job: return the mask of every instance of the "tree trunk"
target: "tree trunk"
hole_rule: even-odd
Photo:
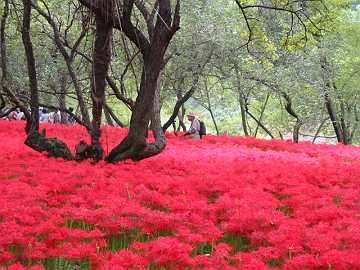
[[[37,78],[35,66],[35,61],[31,39],[30,35],[31,7],[31,0],[23,0],[24,10],[23,17],[22,32],[22,39],[25,51],[29,81],[30,93],[30,97],[31,119],[27,124],[26,131],[28,135],[31,134],[38,133],[39,127],[39,100],[38,91]]]
[[[337,139],[339,143],[343,143],[344,141],[343,132],[341,128],[341,126],[337,119],[337,115],[333,105],[332,100],[327,90],[324,91],[324,96],[325,106],[327,110],[328,114],[333,126]]]
[[[248,128],[247,127],[246,112],[244,104],[245,102],[242,94],[240,88],[239,90],[239,102],[241,114],[242,125],[244,133],[245,136],[249,136]]]
[[[173,124],[175,125],[175,129],[174,132],[176,133],[180,131],[182,129],[183,132],[186,132],[186,126],[184,122],[185,114],[186,113],[185,104],[183,103],[178,111],[177,116],[178,122],[179,120],[178,127],[176,127],[176,124],[174,120]],[[178,102],[183,98],[181,89],[178,89],[177,94],[177,102]]]
[[[1,18],[0,25],[0,51],[1,63],[2,75],[1,82],[2,88],[6,87],[7,67],[7,62],[5,58],[6,52],[6,42],[5,44],[6,39],[5,37],[6,25],[9,12],[9,4],[8,0],[4,0],[4,8],[2,14],[3,14]],[[0,94],[1,103],[0,108],[0,113],[2,113],[4,108],[5,108],[6,104],[5,100],[2,94]]]
[[[349,126],[346,120],[346,113],[344,101],[342,99],[338,102],[340,102],[340,107],[341,113],[340,120],[341,128],[343,132],[343,143],[346,145],[351,144],[350,133]]]
[[[61,123],[63,124],[67,124],[68,122],[68,114],[63,110],[66,110],[66,103],[67,87],[67,83],[68,77],[66,73],[62,70],[58,73],[60,73],[60,92],[61,90],[59,97],[59,106],[61,113]]]
[[[339,91],[335,82],[333,80],[332,84],[333,88],[337,94],[337,99],[340,105],[340,126],[342,131],[343,139],[343,143],[347,145],[347,144],[351,144],[350,125],[349,121],[347,121],[347,115],[349,111],[346,110],[344,100],[341,91]]]
[[[207,81],[207,79],[205,79],[204,82],[205,89],[207,101],[207,105],[206,108],[209,112],[211,116],[216,132],[216,133],[218,137],[220,133],[219,132],[218,126],[216,122],[215,116],[213,112],[212,107],[210,95],[208,86]]]
[[[142,159],[153,155],[159,153],[166,147],[167,141],[163,130],[161,124],[161,119],[160,115],[161,107],[160,97],[161,87],[161,80],[162,70],[158,79],[157,86],[155,94],[153,109],[151,120],[151,124],[150,126],[154,136],[155,142],[148,145],[146,149],[143,152],[141,157],[138,158]]]
[[[105,104],[104,108],[105,112],[107,112],[119,127],[123,128],[127,126],[118,118],[110,107],[106,104]]]
[[[96,16],[96,30],[94,51],[93,60],[92,91],[92,97],[93,107],[92,112],[93,116],[92,125],[91,139],[94,146],[100,147],[99,141],[101,133],[100,127],[101,123],[102,113],[105,97],[106,78],[111,58],[112,27],[107,23],[100,16]]]
[[[106,104],[104,107],[104,113],[107,124],[111,126],[114,126],[114,124],[111,116],[108,109],[107,108]]]
[[[272,133],[266,128],[264,124],[255,117],[249,110],[247,106],[244,108],[246,109],[246,113],[263,129],[273,140],[274,138],[274,137]]]
[[[154,110],[154,105],[157,101],[160,105],[160,100],[155,101],[156,93],[157,89],[159,92],[159,83],[162,63],[157,59],[163,59],[163,54],[158,57],[154,54],[149,56],[149,59],[144,59],[144,69],[141,80],[140,91],[136,100],[135,109],[132,114],[130,125],[129,133],[121,143],[111,151],[106,160],[112,163],[127,159],[131,159],[138,160],[152,156],[157,154],[163,150],[166,144],[166,141],[164,142],[160,132],[157,129],[158,119],[154,118],[153,126],[155,130],[155,137],[157,136],[155,144],[148,144],[146,141],[149,122],[152,115],[155,115]],[[160,118],[160,113],[158,117]]]
[[[249,136],[249,132],[248,132],[246,115],[245,102],[243,94],[241,90],[241,85],[239,69],[237,63],[234,64],[234,65],[236,73],[237,82],[237,86],[239,95],[239,102],[241,114],[242,125],[244,133],[245,136]]]
[[[184,132],[186,132],[186,126],[184,122],[185,115],[186,111],[184,104],[183,104],[180,109],[178,115],[179,125],[177,131],[180,131],[180,127],[183,131]]]
[[[292,106],[292,101],[290,97],[287,93],[282,91],[281,93],[286,102],[285,107],[285,108],[289,115],[295,118],[296,120],[296,122],[293,128],[293,141],[294,143],[298,143],[299,141],[299,135],[300,129],[303,123],[302,119],[299,116],[294,110]]]
[[[324,87],[323,91],[324,99],[325,106],[333,126],[337,139],[339,143],[343,143],[344,141],[343,131],[339,122],[337,118],[337,114],[333,104],[332,99],[330,95],[331,82],[330,79],[331,71],[329,67],[329,63],[327,61],[326,56],[321,56],[320,58],[320,62],[323,75]]]
[[[208,108],[210,109],[208,109],[212,119],[216,132],[217,136],[221,135],[220,134],[217,123],[215,117],[215,116],[211,107]]]
[[[91,125],[90,133],[91,139],[91,146],[82,141],[76,148],[76,159],[79,160],[91,158],[97,161],[102,160],[104,153],[104,151],[100,143],[102,112],[105,100],[105,96],[106,78],[111,58],[112,27],[101,15],[96,15],[96,29],[94,51],[93,55],[92,76],[91,86],[92,92],[91,96],[93,105],[92,110],[93,119]]]
[[[315,143],[317,138],[318,138],[319,135],[321,130],[326,122],[329,118],[324,118],[326,119],[323,119],[318,128],[316,131],[316,132],[313,138],[312,143]]]
[[[262,122],[263,117],[268,101],[270,97],[270,93],[268,93],[266,97],[266,99],[261,110],[260,116],[259,118],[259,122]],[[256,137],[258,132],[259,126],[260,125],[257,125],[255,130],[254,135]]]
[[[350,133],[350,141],[352,144],[353,137],[354,139],[355,134],[358,130],[359,121],[360,121],[359,115],[358,113],[357,106],[355,105],[353,110],[354,110],[355,123],[351,132]]]
[[[122,1],[122,5],[121,14],[114,11],[110,4],[103,1],[79,0],[79,1],[93,11],[97,15],[107,19],[112,26],[122,31],[129,39],[139,49],[142,54],[143,60],[143,69],[139,91],[131,117],[129,132],[119,145],[114,148],[106,158],[107,162],[116,162],[127,159],[139,160],[160,153],[165,146],[161,141],[161,136],[157,137],[155,143],[149,145],[146,141],[149,123],[152,116],[155,102],[156,92],[159,88],[159,83],[161,71],[164,66],[164,56],[167,48],[173,36],[179,28],[180,20],[180,0],[176,1],[174,12],[172,12],[171,1],[167,0],[156,1],[156,16],[148,16],[147,11],[142,10],[136,2],[136,5],[143,17],[147,25],[148,31],[146,35],[132,23],[132,14],[135,4],[134,0],[126,0]],[[152,126],[157,127],[156,118]]]
[[[186,132],[187,129],[185,124],[184,121],[186,111],[185,104],[183,104],[178,112],[178,113],[177,117],[179,122],[178,126],[176,130],[178,132],[182,129],[183,132]],[[180,90],[177,94],[177,98],[179,101],[182,97],[181,91]]]
[[[177,97],[178,99],[174,107],[172,114],[168,120],[163,126],[163,131],[165,132],[172,124],[179,115],[180,110],[183,106],[186,101],[193,95],[196,89],[196,87],[198,83],[198,77],[196,77],[193,82],[192,86],[185,94],[185,95],[179,98],[179,94]],[[184,116],[182,114],[182,120]],[[185,132],[186,130],[186,125],[185,127]]]
[[[348,112],[345,108],[345,105],[343,97],[341,92],[339,91],[338,90],[335,82],[332,83],[334,89],[337,93],[337,97],[338,101],[340,104],[340,113],[341,111],[340,118],[340,122],[343,138],[343,143],[347,145],[347,144],[351,144],[351,137],[350,124],[348,120],[348,115],[349,109]]]
[[[39,101],[35,60],[33,50],[30,34],[31,20],[31,0],[23,0],[24,10],[23,15],[22,38],[26,56],[30,90],[30,96],[31,116],[29,121],[27,121],[27,137],[25,141],[25,144],[37,151],[42,152],[46,151],[50,157],[61,157],[69,160],[74,159],[67,145],[61,141],[54,138],[46,138],[45,130],[44,129],[40,135],[39,130]]]
[[[4,107],[5,109],[6,104],[5,100],[2,94],[0,92],[0,102],[1,100],[0,107],[0,114],[2,115],[3,111]],[[0,116],[2,117],[4,116]]]

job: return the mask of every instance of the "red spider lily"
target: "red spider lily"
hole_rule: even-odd
[[[315,145],[308,143],[293,144],[287,141],[273,140],[259,140],[254,138],[206,136],[202,141],[191,141],[167,133],[169,144],[162,154],[140,162],[127,161],[114,165],[101,162],[95,165],[88,161],[77,163],[47,157],[24,146],[24,123],[1,121],[0,176],[0,269],[59,269],[63,266],[74,269],[160,270],[281,269],[291,270],[302,269],[360,269],[360,152],[358,147],[338,145]],[[86,130],[79,126],[45,125],[48,135],[62,139],[73,149],[80,139],[89,140]],[[108,148],[115,146],[126,134],[126,130],[106,127]]]

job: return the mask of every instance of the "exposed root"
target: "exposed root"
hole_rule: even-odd
[[[156,155],[160,153],[164,150],[166,145],[166,141],[165,137],[160,138],[162,139],[158,139],[153,143],[145,143],[129,139],[130,138],[125,138],[118,146],[113,149],[105,159],[108,163],[116,163],[128,159],[137,160],[141,160]]]
[[[103,159],[104,153],[104,152],[100,144],[88,144],[82,140],[76,147],[76,151],[75,158],[78,162],[79,161],[87,159],[91,159],[97,162]]]
[[[33,132],[29,133],[25,141],[25,144],[31,148],[39,152],[47,152],[49,157],[52,157],[63,158],[66,160],[73,160],[74,158],[71,152],[66,144],[60,140],[56,138],[46,138],[46,133],[45,129],[43,129],[41,135],[37,132]]]

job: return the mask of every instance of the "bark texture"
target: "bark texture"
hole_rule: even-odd
[[[27,134],[38,133],[39,127],[39,98],[38,91],[37,78],[35,66],[35,61],[31,39],[30,34],[31,28],[30,30],[31,12],[32,8],[31,7],[31,0],[23,0],[24,9],[23,12],[23,18],[21,34],[22,34],[22,39],[25,51],[29,81],[30,94],[30,98],[31,118],[27,125],[26,130]]]
[[[112,27],[101,15],[96,15],[96,28],[94,50],[93,56],[92,87],[92,104],[93,102],[92,111],[93,118],[92,120],[90,133],[91,137],[91,145],[85,146],[81,142],[77,149],[77,160],[81,157],[87,158],[90,157],[96,161],[103,159],[104,151],[100,143],[101,131],[101,121],[105,98],[106,77],[108,72],[111,56]],[[87,152],[81,155],[81,151]]]
[[[35,150],[41,152],[47,152],[50,157],[61,157],[69,160],[74,159],[67,145],[61,141],[55,138],[46,138],[45,130],[44,129],[40,135],[39,130],[39,100],[35,60],[33,52],[33,48],[30,35],[31,27],[30,20],[31,22],[31,13],[32,9],[31,4],[31,0],[23,0],[24,11],[23,14],[22,37],[23,43],[25,49],[26,55],[28,74],[29,79],[30,97],[31,117],[28,119],[26,128],[27,136],[25,144]]]
[[[100,129],[103,106],[104,106],[105,96],[106,78],[111,58],[111,48],[112,32],[112,28],[102,17],[97,15],[96,18],[96,29],[94,50],[93,59],[92,91],[92,97],[93,107],[92,112],[93,116],[92,125],[92,145],[99,145],[99,140],[101,133]]]

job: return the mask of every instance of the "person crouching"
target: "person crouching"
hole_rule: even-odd
[[[189,130],[183,135],[185,136],[189,136],[191,139],[195,140],[199,140],[200,138],[200,122],[196,117],[194,113],[189,113],[187,116],[188,121],[192,122],[191,123]]]

